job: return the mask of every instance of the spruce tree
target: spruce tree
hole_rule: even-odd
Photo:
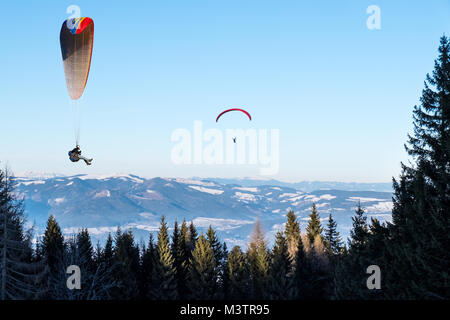
[[[216,266],[216,280],[221,288],[220,292],[223,292],[223,286],[224,274],[223,265],[224,267],[223,260],[224,256],[223,255],[223,250],[222,245],[219,240],[216,234],[211,225],[210,225],[208,229],[206,234],[206,238],[212,249],[214,254],[214,258]],[[217,298],[222,298],[221,294],[220,297],[218,292]]]
[[[331,212],[329,215],[328,222],[327,226],[325,230],[325,235],[324,239],[326,248],[328,255],[332,258],[336,256],[341,252],[342,246],[342,240],[338,231],[337,230],[337,224],[335,220],[333,218]]]
[[[294,282],[295,294],[296,298],[301,300],[306,299],[310,297],[311,285],[311,274],[312,274],[310,262],[307,258],[305,250],[302,239],[299,237],[298,241],[295,260],[295,267]]]
[[[0,300],[19,300],[37,298],[41,293],[36,284],[39,281],[42,274],[42,267],[33,261],[31,243],[31,231],[24,231],[23,203],[14,193],[14,181],[8,174],[7,170],[4,172],[0,169]]]
[[[228,256],[228,261],[227,265],[228,267],[229,289],[229,298],[235,300],[241,300],[248,299],[251,287],[250,268],[246,254],[242,252],[240,246],[235,246],[231,251]]]
[[[287,221],[285,227],[285,235],[288,248],[289,260],[290,258],[293,268],[295,264],[295,259],[298,246],[298,242],[301,236],[299,223],[295,214],[291,209],[287,214]]]
[[[174,259],[171,252],[170,247],[167,223],[165,221],[165,217],[161,216],[160,228],[158,234],[158,238],[156,246],[156,258],[153,270],[151,293],[152,297],[157,300],[174,300],[178,298],[177,286],[176,271],[174,264]]]
[[[50,273],[55,273],[59,272],[59,269],[64,267],[62,264],[64,260],[65,250],[64,238],[61,229],[54,216],[52,215],[48,218],[46,230],[42,239],[42,248],[44,257],[47,265],[49,269]]]
[[[311,285],[309,293],[309,298],[314,299],[324,299],[328,298],[327,294],[329,293],[330,289],[330,285],[332,278],[330,272],[329,258],[326,252],[326,248],[322,238],[318,233],[315,238],[310,250],[309,254],[307,256],[310,265],[311,271],[310,279]]]
[[[80,268],[89,272],[93,272],[95,266],[93,261],[94,251],[92,245],[91,239],[89,233],[87,229],[82,229],[77,235],[76,243],[78,254],[80,257],[80,265],[79,263]]]
[[[255,299],[262,299],[267,298],[268,281],[269,269],[269,257],[266,244],[263,233],[261,223],[259,219],[257,219],[251,236],[249,245],[247,253],[250,266],[250,271],[252,283],[252,297]]]
[[[189,258],[191,257],[191,253],[195,248],[195,244],[197,240],[198,234],[196,229],[192,221],[191,222],[189,225],[188,236],[188,242],[187,240],[188,248]]]
[[[222,246],[217,237],[216,234],[211,225],[210,225],[208,229],[206,234],[206,238],[214,252],[214,257],[216,261],[216,264],[220,264],[222,260],[223,253],[222,250]]]
[[[53,215],[51,215],[48,220],[46,229],[43,236],[41,245],[42,251],[43,261],[45,265],[45,275],[42,280],[42,287],[44,287],[46,292],[43,297],[50,299],[65,299],[68,293],[65,283],[66,274],[66,269],[69,264],[67,264],[68,254],[67,249],[61,229]]]
[[[366,270],[369,265],[369,253],[367,249],[370,238],[369,229],[367,225],[367,218],[364,211],[359,202],[352,218],[352,228],[350,232],[350,238],[348,241],[348,252],[343,254],[335,268],[333,284],[334,290],[334,297],[338,299],[366,299],[368,290],[366,285],[367,277]]]
[[[152,281],[153,267],[155,259],[155,250],[153,240],[153,236],[154,235],[150,234],[148,245],[147,247],[144,246],[142,250],[141,264],[140,279],[140,283],[141,297],[145,299],[150,297],[149,293],[152,286]]]
[[[272,251],[270,271],[269,290],[269,296],[271,300],[279,300],[292,299],[295,297],[294,284],[293,279],[289,275],[291,262],[289,258],[287,242],[282,233],[278,231],[275,238],[275,244]]]
[[[318,235],[322,237],[322,233],[323,229],[321,225],[319,213],[317,212],[315,204],[313,204],[311,214],[309,215],[310,219],[309,218],[308,224],[306,228],[306,232],[309,240],[309,243],[312,245],[314,242],[315,237]]]
[[[110,233],[108,233],[108,236],[105,245],[104,250],[103,248],[102,253],[100,261],[105,264],[106,267],[109,268],[113,266],[114,262],[114,256],[113,239]]]
[[[217,266],[213,250],[210,244],[202,234],[196,241],[195,249],[193,250],[189,268],[189,279],[188,283],[191,293],[189,299],[200,300],[218,299],[219,289],[217,278]]]
[[[189,251],[188,245],[189,237],[189,233],[187,224],[184,219],[181,225],[180,231],[176,246],[177,255],[174,261],[174,265],[176,270],[176,274],[178,293],[178,299],[187,299],[189,292],[187,285],[187,281],[189,261],[190,256]]]
[[[114,279],[117,286],[113,291],[113,298],[115,299],[130,300],[138,298],[139,294],[138,278],[139,272],[139,248],[135,243],[133,234],[130,230],[122,233],[119,227],[115,235],[114,258],[114,262],[116,266],[114,269]]]
[[[221,290],[222,294],[221,295],[223,299],[227,300],[229,297],[229,288],[230,282],[228,268],[228,251],[227,246],[225,242],[223,242],[222,247],[222,261],[220,266],[221,282],[221,286],[222,286]]]
[[[392,271],[386,274],[386,290],[389,295],[404,299],[450,299],[450,277],[449,273],[450,257],[449,248],[450,212],[450,40],[444,36],[440,40],[439,53],[432,74],[427,76],[419,105],[414,107],[413,115],[414,133],[408,136],[406,149],[413,159],[413,165],[402,165],[402,172],[398,181],[394,180],[394,203],[392,224],[389,225],[390,237],[388,248],[389,254],[394,260],[391,264]]]
[[[355,211],[355,215],[352,218],[352,228],[350,232],[349,249],[354,251],[363,250],[366,243],[368,239],[368,231],[367,218],[364,214],[365,212],[361,205],[359,201]]]

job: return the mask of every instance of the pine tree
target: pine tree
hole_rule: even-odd
[[[252,282],[252,294],[253,298],[258,299],[263,299],[267,297],[268,278],[269,268],[269,257],[266,244],[263,233],[261,223],[259,219],[257,219],[252,233],[247,253],[250,266],[250,271]]]
[[[311,274],[312,274],[310,262],[307,258],[304,247],[302,238],[299,238],[298,241],[295,260],[294,287],[296,291],[295,294],[297,298],[302,300],[309,298],[311,289]]]
[[[229,297],[232,299],[241,300],[248,299],[249,297],[251,283],[250,274],[250,269],[246,254],[242,252],[239,246],[235,246],[231,251],[228,256],[228,262],[227,264],[228,268],[229,288]]]
[[[114,262],[116,266],[114,269],[114,280],[118,286],[114,289],[112,294],[114,299],[124,299],[129,300],[137,298],[139,293],[138,279],[139,271],[139,248],[135,243],[132,231],[122,232],[119,227],[115,235],[114,258]]]
[[[192,221],[191,222],[189,225],[188,240],[188,244],[189,252],[192,252],[195,248],[195,244],[197,240],[198,234],[196,229]]]
[[[64,242],[64,238],[59,225],[53,215],[51,215],[48,220],[46,229],[43,236],[41,245],[42,249],[43,261],[46,267],[42,285],[46,291],[43,297],[50,299],[63,299],[68,295],[66,284],[65,286],[66,270],[67,266],[69,266],[66,261],[68,257],[66,244]]]
[[[385,274],[389,274],[390,267],[393,260],[393,257],[389,255],[386,244],[390,237],[389,230],[384,223],[382,224],[376,219],[372,217],[369,229],[369,240],[365,249],[367,256],[365,257],[366,263],[365,262],[366,268],[371,265],[378,265],[382,271],[382,282],[386,282]],[[385,285],[383,285],[381,290],[363,290],[362,294],[365,299],[378,300],[384,300],[390,296],[384,290]]]
[[[356,215],[352,217],[352,223],[353,227],[350,233],[349,245],[349,249],[354,251],[363,250],[366,243],[368,239],[368,233],[367,218],[364,214],[365,212],[361,205],[359,201],[357,207],[355,211]]]
[[[330,258],[332,258],[336,256],[341,253],[342,247],[342,240],[338,231],[337,230],[337,224],[335,220],[333,218],[331,213],[330,212],[327,226],[325,230],[325,237],[324,239],[327,252]]]
[[[95,271],[95,267],[93,259],[93,250],[91,240],[89,233],[87,229],[81,229],[76,236],[73,243],[71,250],[68,254],[72,259],[70,265],[77,265],[80,269],[83,276],[81,278],[81,287],[84,289],[81,291],[87,292],[86,288],[90,286],[90,280],[92,280],[93,275]],[[84,299],[88,299],[84,294],[79,298]]]
[[[278,231],[275,238],[275,243],[272,252],[270,271],[270,284],[269,297],[273,300],[279,300],[292,299],[295,297],[294,284],[293,279],[289,275],[291,263],[289,258],[287,242],[282,233]]]
[[[221,244],[218,239],[215,232],[211,226],[211,224],[208,229],[206,234],[206,238],[214,252],[214,257],[217,265],[221,263],[222,257],[223,251],[222,253],[222,248]]]
[[[187,299],[189,292],[187,285],[188,268],[189,264],[190,252],[188,247],[189,233],[187,224],[184,219],[181,225],[180,231],[176,246],[177,255],[175,260],[174,258],[174,264],[176,271],[177,286],[178,290],[178,295],[179,299]]]
[[[177,220],[175,220],[174,225],[174,227],[172,235],[172,241],[170,246],[171,250],[171,253],[175,261],[177,260],[178,256],[177,244],[179,243],[180,231],[179,229]]]
[[[197,238],[195,249],[193,250],[189,268],[189,278],[190,298],[196,300],[202,300],[217,299],[219,292],[219,288],[217,280],[217,266],[214,255],[214,252],[209,242],[203,235],[202,235]]]
[[[94,261],[91,239],[87,229],[81,229],[76,236],[72,236],[67,242],[66,247],[67,248],[64,256],[63,265],[65,268],[71,265],[75,265],[79,267],[81,272],[81,290],[69,290],[66,285],[67,274],[62,270],[55,274],[51,289],[57,299],[66,300],[103,300],[111,298],[111,291],[115,285],[114,282],[112,270],[106,268],[104,264],[100,262],[101,258],[101,251],[97,265]]]
[[[152,297],[157,300],[174,300],[178,298],[176,274],[176,270],[174,266],[174,259],[171,252],[167,224],[163,215],[161,219],[156,248],[156,258],[153,270],[151,294]]]
[[[114,256],[113,239],[110,233],[108,233],[108,236],[105,245],[104,249],[102,250],[102,254],[100,260],[101,263],[104,263],[107,268],[111,268],[113,266],[114,262]]]
[[[0,170],[0,300],[17,300],[34,298],[40,293],[36,285],[40,278],[42,271],[40,265],[33,261],[31,243],[32,232],[24,230],[23,203],[14,194],[14,183],[7,171]]]
[[[450,277],[449,273],[450,257],[449,248],[450,212],[450,40],[444,36],[440,40],[439,53],[432,75],[427,75],[420,105],[414,107],[414,134],[410,135],[406,149],[413,158],[414,164],[410,166],[402,164],[402,171],[399,181],[394,180],[394,193],[393,223],[389,225],[390,236],[388,248],[389,255],[394,259],[391,264],[392,271],[386,274],[386,290],[389,296],[405,299],[450,299]]]
[[[329,261],[328,256],[326,252],[326,248],[321,235],[317,234],[315,238],[310,251],[307,256],[311,269],[311,274],[310,278],[311,286],[309,293],[309,298],[314,299],[324,299],[329,297],[327,295],[330,291],[330,284],[332,279],[329,268]]]
[[[141,298],[150,298],[149,292],[152,287],[152,279],[153,269],[155,258],[155,251],[153,239],[153,235],[150,234],[148,245],[147,247],[143,246],[141,261],[141,269],[140,276]]]
[[[220,266],[221,277],[222,281],[221,280],[222,291],[221,289],[222,295],[221,293],[222,298],[226,300],[230,297],[229,294],[229,290],[230,282],[228,268],[228,251],[227,246],[225,242],[223,242],[222,247],[222,262]]]
[[[94,253],[91,240],[89,233],[87,229],[82,229],[77,235],[76,243],[78,254],[80,257],[80,262],[79,267],[84,270],[91,272],[94,270],[94,263],[93,259]]]
[[[352,228],[350,232],[350,238],[348,241],[348,252],[343,254],[335,268],[333,284],[334,290],[334,297],[338,299],[366,299],[368,290],[366,284],[367,277],[366,270],[369,265],[368,260],[369,254],[367,248],[370,237],[367,221],[364,210],[358,202],[354,217],[352,217]]]
[[[309,241],[310,244],[312,245],[314,242],[315,237],[318,235],[322,237],[322,233],[323,229],[321,225],[319,213],[317,212],[315,204],[313,204],[312,207],[312,211],[310,215],[309,216],[310,218],[307,226],[306,231]]]
[[[42,239],[42,246],[43,254],[50,272],[51,273],[58,273],[60,268],[65,268],[61,265],[64,259],[65,252],[65,248],[64,239],[61,229],[54,216],[52,215],[48,218],[46,230]]]
[[[287,221],[285,227],[285,235],[287,243],[288,249],[289,258],[291,262],[293,268],[295,265],[295,259],[297,251],[298,246],[298,242],[301,236],[300,227],[295,214],[292,210],[289,210],[287,217]]]
[[[207,231],[206,238],[209,244],[212,249],[214,254],[214,258],[216,266],[216,277],[215,281],[219,284],[220,288],[220,292],[223,292],[223,287],[224,270],[222,269],[223,265],[223,250],[222,245],[219,241],[214,230],[211,225],[210,225]],[[216,298],[222,298],[222,295],[218,293]]]

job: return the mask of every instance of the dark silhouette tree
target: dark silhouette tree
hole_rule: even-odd
[[[268,281],[269,271],[269,256],[260,220],[257,218],[251,237],[247,252],[252,283],[252,297],[255,299],[263,299],[267,298]]]
[[[161,221],[156,248],[156,257],[153,269],[151,296],[157,300],[174,300],[178,298],[177,286],[176,271],[174,264],[174,259],[171,252],[167,225],[164,216],[162,216]]]
[[[217,280],[217,266],[213,250],[209,242],[202,234],[197,240],[195,247],[192,253],[189,269],[189,277],[190,299],[199,300],[204,300],[217,299],[219,293],[219,284]]]
[[[246,254],[242,252],[239,246],[235,246],[231,251],[228,256],[228,261],[227,265],[228,267],[229,289],[229,299],[243,300],[248,299],[251,288],[250,269]]]
[[[0,170],[0,300],[19,300],[36,298],[42,293],[37,285],[41,278],[43,272],[41,264],[34,262],[31,243],[32,230],[24,231],[24,225],[25,221],[23,213],[23,201],[17,198],[14,192],[14,182],[7,170],[4,171]]]

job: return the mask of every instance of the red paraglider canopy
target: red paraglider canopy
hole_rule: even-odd
[[[217,122],[222,115],[231,111],[239,111],[245,113],[248,117],[250,121],[251,119],[251,115],[246,111],[242,109],[236,108],[231,108],[233,109],[229,109],[222,112],[217,116],[216,121]]]

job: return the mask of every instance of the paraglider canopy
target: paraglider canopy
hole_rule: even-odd
[[[248,116],[249,120],[251,120],[251,116],[248,112],[243,109],[235,108],[231,108],[233,109],[228,109],[222,112],[217,116],[216,121],[217,123],[219,119],[223,114],[233,111],[238,111],[242,112]]]
[[[78,18],[67,19],[62,25],[60,33],[60,42],[66,82],[68,92],[71,99],[75,100],[80,98],[84,91],[89,73],[90,68],[93,44],[94,26],[93,19],[86,17]]]

